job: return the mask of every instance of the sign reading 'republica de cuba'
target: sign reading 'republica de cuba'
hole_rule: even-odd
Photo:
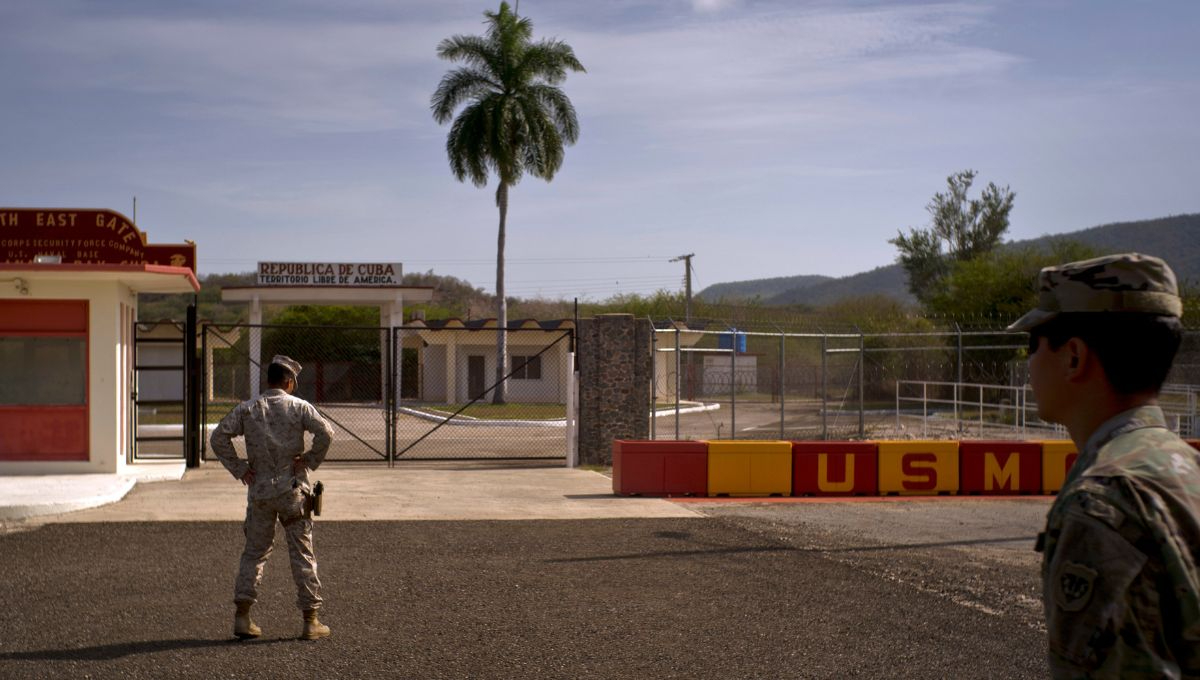
[[[0,207],[0,263],[35,263],[39,257],[57,258],[62,264],[161,265],[187,268],[196,271],[195,243],[175,244],[151,244],[147,242],[147,234],[141,231],[125,216],[115,211],[100,209],[41,209]]]
[[[401,286],[402,265],[398,263],[341,263],[319,262],[259,262],[258,267],[257,285],[264,286]]]

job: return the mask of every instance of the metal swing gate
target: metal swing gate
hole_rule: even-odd
[[[574,334],[572,329],[532,327],[502,330],[491,328],[413,326],[394,329],[395,377],[392,431],[395,444],[395,460],[446,459],[565,459],[574,439]],[[506,374],[498,379],[496,369],[498,332],[506,335],[508,363]],[[496,391],[502,382],[506,389],[504,404],[494,403]]]
[[[295,394],[313,404],[335,431],[326,461],[368,461],[495,459],[565,459],[574,421],[566,416],[574,397],[572,330],[509,329],[509,370],[504,380],[508,394],[507,404],[493,405],[496,329],[432,328],[425,326],[381,328],[209,324],[201,332],[200,422],[206,423],[200,445],[206,460],[216,459],[208,446],[208,432],[237,404],[266,389],[266,367],[275,353],[288,355],[303,365]],[[241,438],[234,440],[240,456],[245,454]]]
[[[125,423],[132,433],[127,454],[127,462],[151,460],[183,459],[191,468],[199,464],[199,404],[195,387],[198,375],[196,363],[196,307],[190,304],[184,324],[169,321],[149,322],[133,322],[128,349],[122,351],[123,380],[128,380],[130,405]]]

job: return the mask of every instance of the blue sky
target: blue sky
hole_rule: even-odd
[[[693,251],[696,289],[717,282],[799,274],[847,275],[894,262],[896,230],[927,225],[926,203],[954,171],[969,168],[1017,193],[1010,238],[1022,239],[1120,221],[1200,211],[1200,89],[1200,2],[1061,0],[944,3],[715,0],[522,0],[519,11],[534,21],[535,37],[556,37],[570,43],[589,72],[570,76],[564,86],[580,115],[581,135],[552,184],[528,177],[511,192],[507,256],[509,295],[592,298],[681,287],[683,266],[666,260]],[[492,191],[454,181],[444,155],[445,131],[429,115],[429,98],[449,64],[436,59],[436,43],[452,33],[483,33],[482,12],[497,4],[456,0],[171,0],[7,0],[0,9],[0,206],[113,208],[130,214],[133,195],[138,197],[138,222],[154,242],[197,241],[200,273],[252,270],[257,260],[401,261],[408,271],[435,270],[493,291],[497,216]]]

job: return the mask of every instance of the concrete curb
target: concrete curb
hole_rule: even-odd
[[[709,404],[699,404],[695,406],[680,408],[678,412],[680,415],[720,410],[721,406],[719,403],[711,403]],[[654,414],[656,418],[675,416],[676,411],[672,408],[666,409],[658,409]]]
[[[447,426],[468,427],[553,427],[560,428],[565,427],[566,419],[530,420],[501,420],[479,419],[468,416],[460,415],[445,423]],[[431,422],[441,422],[446,420],[447,415],[441,415],[406,407],[400,407],[398,412]]]
[[[460,415],[445,423],[447,426],[484,427],[565,427],[566,423],[565,419],[529,420],[504,420],[480,419],[464,415]],[[447,416],[407,407],[400,407],[398,412],[431,422],[439,422],[446,421]],[[716,410],[720,410],[720,404],[714,403],[681,408],[678,413],[682,415]],[[659,409],[653,414],[657,418],[672,416],[677,412],[673,409]]]
[[[97,475],[66,475],[51,482],[53,492],[47,493],[46,483],[29,483],[31,478],[18,476],[0,478],[0,491],[9,501],[0,506],[0,521],[24,519],[37,516],[58,514],[91,508],[114,503],[124,498],[137,482],[137,478],[120,475]],[[105,476],[102,480],[80,478]]]

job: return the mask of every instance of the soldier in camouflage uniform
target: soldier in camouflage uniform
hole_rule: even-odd
[[[1045,532],[1039,536],[1037,549],[1043,552],[1042,575],[1051,672],[1056,678],[1200,678],[1200,461],[1195,450],[1169,430],[1156,399],[1180,344],[1182,307],[1174,274],[1160,258],[1125,253],[1042,269],[1038,306],[1008,328],[1030,333],[1030,380],[1042,419],[1066,426],[1080,453],[1048,514]]]
[[[248,502],[244,530],[246,541],[235,585],[235,636],[242,639],[260,637],[261,629],[250,620],[249,612],[256,599],[265,564],[272,550],[276,520],[283,526],[304,623],[301,638],[315,639],[329,635],[330,630],[316,618],[322,602],[312,537],[312,521],[305,507],[306,496],[312,492],[307,470],[315,470],[323,461],[331,441],[330,427],[311,404],[292,395],[301,366],[286,356],[276,355],[267,370],[268,389],[257,398],[244,402],[232,410],[215,429],[210,440],[213,451],[232,475],[248,486]],[[246,439],[247,460],[238,458],[231,439],[240,435]],[[313,434],[312,449],[305,453],[305,431]]]

